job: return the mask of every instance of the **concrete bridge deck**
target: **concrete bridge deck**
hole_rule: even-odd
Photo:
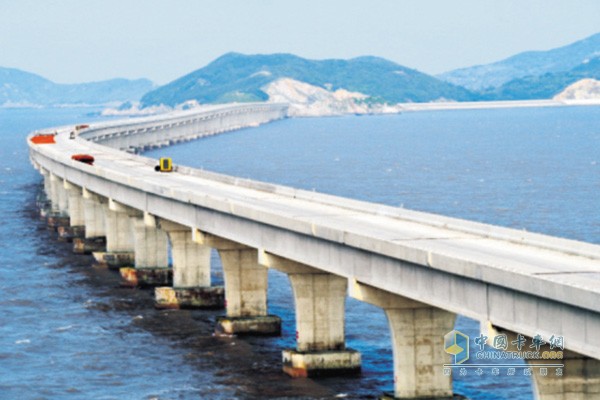
[[[555,335],[564,336],[567,349],[590,359],[600,360],[600,246],[516,230],[358,201],[231,177],[180,166],[172,173],[158,173],[153,170],[157,161],[105,147],[104,143],[121,149],[168,143],[144,135],[175,127],[150,118],[141,123],[115,124],[85,131],[77,139],[69,139],[68,129],[58,133],[55,145],[30,145],[32,163],[46,174],[130,209],[189,228],[196,243],[209,246],[218,238],[256,250],[260,264],[295,274],[290,265],[316,273],[326,274],[347,280],[351,295],[388,309],[417,309],[425,307],[468,316],[506,331],[522,333],[530,337],[540,334],[545,338]],[[71,160],[71,154],[90,153],[96,160],[93,167]],[[390,301],[381,302],[382,295],[403,299],[403,304],[392,307]],[[397,387],[397,397],[419,397],[423,391],[404,392]],[[132,145],[126,138],[133,135],[139,139]],[[594,375],[594,390],[599,386]]]

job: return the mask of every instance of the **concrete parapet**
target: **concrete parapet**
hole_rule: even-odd
[[[159,309],[220,309],[224,307],[224,288],[221,286],[214,286],[212,287],[178,288],[170,287],[159,287],[155,288],[155,307]]]
[[[155,117],[151,120],[146,119],[137,123],[128,122],[127,128],[120,126],[108,126],[88,129],[80,134],[81,138],[90,140],[111,147],[125,150],[140,149],[158,147],[245,127],[254,126],[276,119],[285,118],[287,114],[288,104],[263,103],[261,104],[240,104],[226,107],[216,113],[211,110],[197,112],[190,111],[166,118],[161,116]]]
[[[359,374],[361,370],[361,353],[353,349],[349,349],[334,351],[327,351],[301,352],[287,349],[282,352],[283,371],[293,377],[311,377],[318,376]]]
[[[228,335],[239,334],[255,335],[276,336],[281,335],[281,318],[274,315],[265,315],[261,316],[255,316],[233,317],[226,316],[218,317],[216,323],[215,333]]]

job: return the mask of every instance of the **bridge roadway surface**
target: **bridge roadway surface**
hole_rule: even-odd
[[[326,271],[396,294],[531,336],[539,334],[546,338],[555,335],[564,336],[566,348],[600,360],[600,246],[586,243],[343,198],[227,176],[181,166],[173,173],[158,173],[154,171],[155,160],[117,150],[79,138],[69,140],[68,129],[61,129],[54,145],[31,145],[31,158],[35,164],[72,183],[136,209]],[[90,153],[96,160],[93,167],[71,160],[71,154]]]

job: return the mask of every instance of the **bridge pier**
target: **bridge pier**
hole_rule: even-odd
[[[223,269],[225,288],[225,298],[226,316],[218,317],[215,331],[220,334],[243,334],[266,335],[279,335],[281,331],[281,319],[274,315],[267,314],[268,269],[258,263],[258,254],[257,250],[235,242],[193,230],[193,240],[200,244],[216,249],[220,256]]]
[[[68,193],[65,186],[66,181],[59,177],[53,175],[55,179],[53,181],[53,187],[56,192],[57,196],[57,203],[59,211],[64,215],[68,215]]]
[[[600,398],[600,361],[572,351],[558,347],[551,349],[549,343],[545,343],[539,347],[541,355],[544,351],[562,353],[562,358],[532,359],[525,360],[526,366],[521,368],[529,367],[533,382],[532,380],[535,400],[590,400]],[[521,350],[512,342],[517,343],[520,334],[494,326],[488,322],[482,322],[481,328],[482,333],[488,337],[488,344],[492,346],[494,337],[500,334],[507,335],[508,351],[538,351],[531,348],[532,338],[522,335],[526,341]],[[542,338],[544,342],[548,342],[550,338]],[[562,368],[555,367],[558,364],[564,364]],[[564,340],[569,341],[567,336]]]
[[[42,196],[38,196],[37,202],[36,203],[40,211],[40,218],[47,218],[52,209],[51,194],[52,194],[51,187],[50,172],[45,169],[40,167],[39,170],[43,178],[43,186],[44,188]]]
[[[68,226],[69,222],[68,212],[67,195],[64,188],[64,184],[62,178],[50,173],[50,193],[51,209],[48,215],[48,226],[51,228],[56,230],[60,226]]]
[[[116,268],[135,265],[135,259],[133,233],[133,228],[129,217],[141,217],[141,211],[135,210],[116,202],[108,198],[108,204],[103,204],[103,209],[106,234],[106,252],[93,252],[94,257],[99,264],[108,266],[110,268]]]
[[[211,248],[197,243],[193,241],[191,228],[166,220],[159,220],[159,227],[166,232],[171,246],[173,265],[173,287],[159,287],[155,289],[155,304],[157,308],[224,308],[224,288],[220,286],[211,286]]]
[[[82,190],[84,227],[84,238],[74,238],[73,243],[73,252],[80,254],[91,254],[94,252],[101,252],[106,251],[106,229],[104,215],[104,209],[105,199],[83,188]]]
[[[75,238],[81,238],[85,236],[85,223],[83,205],[83,197],[82,188],[65,180],[64,183],[64,188],[67,194],[67,204],[69,219],[69,226],[59,226],[57,229],[60,239],[70,242]]]
[[[355,298],[382,308],[385,312],[391,332],[394,360],[394,394],[383,398],[413,399],[419,398],[452,399],[453,395],[451,377],[443,375],[443,365],[450,362],[449,355],[445,353],[444,336],[453,329],[456,317],[453,313],[357,282],[353,281],[350,288],[350,295]]]
[[[357,351],[345,347],[345,301],[347,293],[347,279],[284,258],[261,252],[259,260],[264,265],[278,270],[287,274],[293,290],[295,307],[296,327],[296,349],[284,349],[282,354],[283,366],[283,371],[293,377],[305,377],[323,375],[342,375],[359,373],[361,369],[361,354]]]
[[[44,193],[48,199],[51,199],[52,192],[51,179],[51,173],[47,170],[45,169],[40,167],[40,172],[43,178]]]
[[[169,267],[168,262],[168,241],[166,232],[157,227],[157,222],[155,217],[146,213],[141,217],[134,215],[130,217],[130,223],[133,231],[134,253],[134,268],[130,267],[121,268],[120,272],[125,281],[125,285],[135,287],[151,287],[171,284],[172,280],[172,271]]]
[[[559,376],[549,368],[545,377],[539,371],[540,368],[532,373],[534,380],[534,390],[535,398],[541,400],[591,400],[600,398],[600,360],[590,358],[580,354],[565,350],[563,359],[561,360],[564,364],[564,368],[561,375]],[[534,363],[539,364],[543,360],[529,361],[529,364]],[[553,363],[559,360],[544,360],[547,363]]]

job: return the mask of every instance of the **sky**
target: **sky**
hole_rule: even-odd
[[[600,0],[387,0],[124,0],[0,0],[0,66],[16,68],[35,73],[58,83],[78,83],[116,78],[147,78],[158,84],[164,84],[204,66],[222,54],[233,51],[249,54],[286,52],[313,59],[350,58],[365,55],[379,56],[426,73],[435,74],[462,67],[493,62],[526,50],[545,50],[562,46],[600,32]]]

